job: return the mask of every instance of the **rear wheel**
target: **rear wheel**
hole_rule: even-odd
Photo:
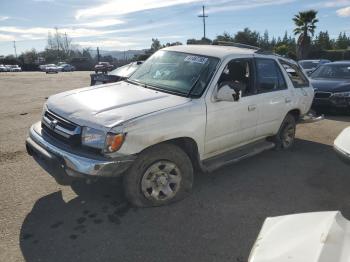
[[[295,118],[292,114],[288,114],[283,121],[281,126],[277,135],[273,137],[273,141],[276,145],[276,149],[288,149],[292,147],[294,143],[295,139],[296,127],[296,122]]]
[[[160,144],[144,151],[139,156],[124,178],[124,188],[126,196],[130,203],[138,207],[159,206],[178,201],[186,197],[191,192],[193,181],[193,169],[191,161],[185,152],[177,146],[172,144]]]

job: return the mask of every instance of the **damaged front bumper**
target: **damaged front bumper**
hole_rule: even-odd
[[[131,165],[136,157],[134,156],[126,156],[115,159],[111,159],[91,153],[84,152],[81,150],[75,150],[61,144],[48,136],[46,136],[39,121],[30,128],[29,136],[26,141],[26,146],[28,154],[32,156],[38,163],[42,167],[57,180],[71,180],[68,178],[110,177],[114,177],[123,174]]]

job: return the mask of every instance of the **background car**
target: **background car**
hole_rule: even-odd
[[[337,62],[329,63],[319,66],[310,76],[310,79],[315,91],[314,101],[312,107],[317,111],[329,110],[332,111],[338,111],[342,110],[348,112],[350,108],[350,61],[341,61]]]
[[[320,60],[301,60],[300,59],[299,64],[307,74],[308,75],[309,75],[319,66],[326,63],[330,63],[331,62],[330,60],[322,59]]]
[[[22,70],[22,68],[17,65],[9,65],[8,68],[9,66],[9,71],[12,72],[21,72]]]
[[[143,62],[144,61],[136,61],[138,62],[133,62],[129,64],[120,67],[112,71],[107,74],[92,74],[90,75],[91,79],[91,86],[101,84],[111,83],[121,81],[128,78],[129,77],[136,71]]]
[[[52,65],[47,65],[44,69],[44,71],[47,73],[45,74],[52,73],[58,73],[61,69],[57,66],[54,64],[50,64]]]
[[[95,73],[102,72],[107,73],[109,71],[113,70],[114,66],[112,65],[108,62],[100,62],[94,67]]]
[[[69,64],[62,64],[57,67],[61,70],[59,71],[66,72],[71,72],[75,70],[75,67]]]
[[[0,72],[7,72],[8,70],[8,69],[5,65],[1,64],[0,67]]]

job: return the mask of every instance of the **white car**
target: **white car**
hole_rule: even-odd
[[[0,65],[0,72],[7,72],[8,70],[8,69],[5,65],[1,64]]]
[[[134,206],[157,206],[167,204],[184,198],[192,189],[195,169],[210,171],[275,147],[287,149],[293,145],[297,123],[309,111],[314,95],[313,88],[296,62],[277,56],[263,53],[253,49],[222,46],[189,45],[164,48],[154,54],[130,77],[126,81],[74,90],[51,96],[45,104],[42,121],[35,124],[30,128],[30,135],[26,142],[28,152],[60,183],[69,183],[72,178],[80,178],[85,179],[123,175],[125,195]],[[295,70],[295,74],[291,77],[284,68],[285,64]]]
[[[350,221],[344,218],[338,210],[333,212],[317,212],[297,214],[267,218],[252,249],[248,262],[349,262],[350,256]]]
[[[10,65],[8,66],[11,72],[21,72],[22,70],[22,68],[17,65]]]
[[[44,71],[47,73],[45,74],[52,73],[57,73],[61,71],[61,68],[57,66],[54,64],[48,64],[50,65],[46,65],[46,68],[45,66]]]

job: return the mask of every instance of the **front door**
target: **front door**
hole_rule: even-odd
[[[227,64],[222,73],[217,84],[217,89],[224,82],[230,82],[237,86],[239,86],[241,90],[241,96],[239,100],[231,102],[223,101],[212,101],[207,102],[207,122],[205,142],[205,153],[206,157],[210,157],[214,155],[222,153],[243,144],[256,137],[256,128],[258,116],[257,98],[255,94],[255,86],[254,65],[252,59],[234,59]]]

